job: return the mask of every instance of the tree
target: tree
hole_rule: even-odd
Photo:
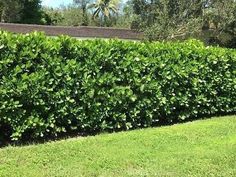
[[[22,5],[19,0],[0,0],[0,18],[1,22],[19,22],[21,17],[20,18],[20,14],[22,7]]]
[[[43,24],[50,25],[56,25],[60,23],[64,20],[62,10],[58,9],[55,9],[47,7],[43,7],[42,9],[43,13],[43,18],[41,20]]]
[[[204,18],[207,23],[208,30],[212,32],[208,35],[211,41],[208,43],[215,43],[220,45],[223,46],[229,47],[236,48],[236,1],[234,0],[227,0],[227,2],[222,0],[211,0],[208,5],[208,7],[205,11],[205,13]]]
[[[83,14],[82,10],[76,6],[72,5],[68,5],[70,6],[64,6],[60,8],[60,12],[61,12],[63,18],[62,19],[59,23],[57,23],[58,25],[73,26],[78,26],[83,24],[84,23]]]
[[[114,1],[108,0],[97,0],[97,1],[89,6],[89,8],[93,8],[94,9],[93,16],[94,19],[99,18],[100,18],[100,26],[110,26],[109,18],[110,20],[112,16],[112,15],[116,15],[118,13],[118,9],[116,3],[115,5]]]
[[[149,40],[163,40],[184,39],[190,37],[195,37],[199,38],[204,39],[214,38],[221,41],[221,36],[227,34],[229,39],[234,39],[236,28],[236,0],[226,0],[228,1],[220,0],[132,0],[133,10],[137,17],[132,23],[137,25],[133,25],[133,28],[137,29],[144,32]],[[209,34],[209,30],[211,31]],[[224,43],[226,41],[222,41]],[[219,42],[216,43],[220,44]]]
[[[120,8],[118,8],[122,10],[120,12],[117,16],[116,20],[116,24],[114,24],[115,27],[122,28],[131,28],[132,24],[132,22],[135,18],[135,15],[134,15],[132,6],[131,1],[128,1],[124,4],[120,3]]]
[[[80,25],[87,26],[88,26],[89,22],[87,10],[88,5],[91,3],[91,0],[74,0],[75,5],[76,4],[81,8],[83,17],[82,24]]]
[[[5,22],[24,23],[30,23],[41,24],[42,13],[41,8],[41,1],[39,0],[0,0],[0,7],[1,17],[1,21]]]
[[[201,6],[198,2],[202,0],[153,0],[149,1],[143,0],[132,0],[134,12],[137,16],[136,20],[133,23],[138,25],[133,26],[133,27],[145,32],[150,40],[160,40],[174,38],[183,34],[189,31],[188,28],[193,26],[192,23],[196,21],[195,17],[201,16],[201,11],[199,11],[199,6]]]
[[[41,21],[43,14],[42,15],[41,4],[41,0],[21,0],[22,6],[23,7],[21,11],[21,23],[26,23],[39,24],[43,23]]]

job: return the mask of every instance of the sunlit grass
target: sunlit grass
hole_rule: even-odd
[[[204,176],[208,177],[213,176],[219,176],[232,177],[236,176],[236,116],[228,116],[203,120],[172,126],[146,129],[120,133],[99,135],[94,137],[80,138],[76,138],[43,144],[20,147],[7,147],[0,150],[0,176],[7,177],[52,177],[56,176],[60,177],[89,176],[149,176],[178,176],[182,177],[187,176]]]

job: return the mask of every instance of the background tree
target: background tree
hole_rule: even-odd
[[[41,20],[43,16],[43,13],[41,9],[41,0],[21,0],[22,7],[21,12],[21,23],[36,24],[40,24],[42,23]]]
[[[45,7],[42,8],[43,14],[43,18],[41,20],[42,23],[48,25],[56,25],[61,24],[64,19],[63,12],[61,9],[56,9]]]
[[[93,0],[74,0],[74,2],[82,11],[82,17],[83,17],[81,25],[84,26],[88,26],[89,22],[89,19],[87,10],[88,6],[91,2]]]
[[[221,46],[232,47],[236,48],[236,1],[234,0],[223,1],[221,0],[211,0],[209,3],[207,10],[205,12],[204,20],[207,22],[208,26],[208,31],[210,31],[211,32],[207,35],[210,37],[211,42],[221,45]]]
[[[63,6],[59,9],[62,16],[62,20],[57,23],[57,25],[70,26],[79,26],[83,24],[84,22],[83,13],[81,9],[81,8],[78,7],[74,5],[70,5],[66,6]],[[92,16],[88,14],[88,17]]]
[[[41,21],[43,14],[42,10],[41,9],[41,1],[39,0],[0,0],[0,5],[1,21],[4,22],[23,23],[28,23],[39,24],[43,23]]]
[[[136,15],[134,15],[132,6],[131,1],[127,1],[126,3],[120,3],[119,6],[119,10],[117,15],[115,19],[116,20],[116,24],[115,22],[114,27],[123,28],[131,28],[132,24],[133,20],[134,22],[135,16]]]
[[[228,42],[233,43],[232,38],[235,42],[236,18],[235,14],[236,12],[236,0],[229,0],[225,1],[221,0],[149,0],[151,1],[143,0],[132,0],[133,13],[137,16],[132,23],[132,27],[139,30],[144,32],[149,40],[162,40],[185,39],[191,37],[199,38],[210,44],[215,43],[224,46],[229,46]]]
[[[1,22],[19,22],[21,20],[21,16],[19,15],[21,15],[22,5],[19,0],[0,0],[0,18]]]
[[[116,5],[115,1],[109,0],[97,0],[96,2],[91,4],[89,7],[89,8],[94,9],[93,16],[94,19],[99,18],[100,24],[100,26],[111,26],[111,21],[109,20],[113,17],[111,16],[117,15],[118,11],[117,4]]]

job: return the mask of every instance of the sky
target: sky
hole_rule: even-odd
[[[56,8],[60,7],[60,5],[68,5],[72,3],[74,1],[72,0],[41,0],[43,6],[46,6]],[[123,0],[120,2],[127,2],[127,0]]]
[[[55,7],[53,8],[58,7],[60,7],[60,5],[63,5],[61,4],[66,5],[67,5],[73,2],[73,0],[42,0],[42,5],[44,6]]]

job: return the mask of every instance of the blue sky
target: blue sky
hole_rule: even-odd
[[[67,5],[73,2],[73,0],[42,0],[42,5],[44,6],[55,7],[59,7],[61,4],[66,5]]]
[[[40,0],[42,1],[42,5],[45,6],[52,7],[57,8],[55,7],[60,7],[60,5],[67,5],[72,3],[74,1],[72,0]],[[124,1],[120,1],[123,2],[127,2],[127,0],[122,0]]]

